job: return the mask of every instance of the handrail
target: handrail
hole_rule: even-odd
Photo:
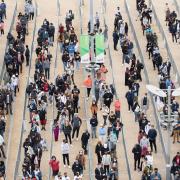
[[[176,73],[177,77],[178,84],[180,84],[180,75],[176,64],[170,49],[169,44],[166,37],[165,33],[161,24],[157,16],[156,11],[154,5],[151,0],[149,0],[149,4],[151,8],[152,6],[152,9],[156,23],[158,26],[159,30],[161,33],[163,39],[164,39],[166,50],[167,48],[167,52],[172,65]]]
[[[21,128],[21,132],[20,141],[18,149],[18,154],[16,160],[16,166],[14,172],[14,180],[16,180],[18,173],[20,163],[21,159],[21,149],[23,142],[23,135],[25,128],[25,121],[26,107],[28,99],[27,93],[25,91],[25,97],[23,111],[23,115]],[[28,86],[30,78],[29,75],[30,77],[30,72],[32,59],[32,55],[34,47],[35,34],[37,22],[36,23],[37,15],[37,10],[38,6],[36,0],[34,0],[35,2],[35,9],[34,24],[33,33],[33,37],[31,45],[31,49],[30,58],[29,67],[28,74],[27,83],[26,83]]]
[[[56,53],[55,57],[54,70],[54,77],[56,77],[57,60],[58,56],[58,47],[59,49],[58,45],[58,41],[57,40]],[[52,133],[51,131],[51,137],[50,152],[50,158],[52,157],[53,143],[53,125],[51,128]],[[59,19],[60,13],[60,3],[59,1],[61,0],[57,0],[57,10],[58,22],[58,26],[60,23]],[[51,168],[49,165],[48,180],[52,179],[51,178]],[[54,97],[53,100],[53,121],[54,119],[54,115],[55,111],[54,108],[55,110],[54,105]],[[57,33],[58,35],[58,30]]]
[[[180,16],[180,7],[177,2],[177,0],[174,0],[174,3],[177,11]]]
[[[93,158],[92,160],[93,156],[92,155],[90,143],[88,143],[88,156],[89,168],[88,172],[89,170],[89,178],[90,180],[94,180],[94,175],[92,171],[93,163],[92,165]],[[87,128],[90,133],[90,124],[88,116],[87,104],[86,97],[84,97],[84,107],[86,107],[82,109],[84,109],[85,119],[87,124]],[[80,29],[81,35],[83,34],[82,21],[83,17],[82,19],[82,14],[81,12],[82,4],[81,0],[79,0],[79,11],[80,23],[81,21],[80,25]],[[85,77],[85,68],[83,68],[83,77]],[[84,90],[85,94],[86,94],[85,88]]]
[[[130,14],[128,5],[127,0],[125,0],[125,7],[128,17],[131,29],[134,37],[138,52],[140,56],[140,60],[144,65],[144,59],[145,59],[142,53],[137,37],[134,27],[133,22],[132,24],[131,16]],[[158,119],[158,117],[155,106],[153,99],[153,97],[150,93],[151,102],[153,106],[153,111],[155,116],[156,124],[160,137],[161,144],[163,151],[164,159],[166,160],[167,155],[166,157],[166,155],[165,146],[163,140],[162,133],[160,129],[160,126],[158,122],[159,122]],[[149,79],[146,66],[144,66],[144,72],[147,85],[148,83],[149,85]]]
[[[0,86],[2,84],[3,76],[6,69],[5,62],[4,63],[4,58],[6,51],[7,53],[8,45],[8,39],[6,42],[6,46],[4,54],[4,56],[2,56],[3,58],[3,63],[0,75]],[[15,0],[15,6],[13,14],[13,18],[12,18],[9,30],[10,34],[12,31],[13,25],[15,21],[16,14],[17,10],[17,0]]]

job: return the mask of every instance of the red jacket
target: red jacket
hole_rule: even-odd
[[[54,160],[50,160],[49,164],[51,167],[53,171],[58,171],[59,169],[59,161]]]

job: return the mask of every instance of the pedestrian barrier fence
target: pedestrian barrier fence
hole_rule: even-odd
[[[151,0],[149,0],[149,7],[151,7],[154,15],[155,20],[160,32],[161,32],[162,38],[164,39],[164,43],[166,50],[167,48],[167,54],[168,52],[169,59],[171,62],[173,68],[176,73],[177,77],[177,81],[180,86],[180,75],[176,64],[170,49],[165,33],[161,24],[157,16],[155,8]]]
[[[132,24],[131,16],[130,14],[127,0],[125,0],[125,6],[129,21],[130,25],[135,41],[138,52],[140,57],[140,61],[144,64],[145,64],[144,61],[145,58],[144,57],[141,50],[137,37],[134,27],[133,22]],[[163,141],[162,132],[161,132],[159,123],[158,116],[156,109],[155,103],[153,99],[153,96],[150,94],[151,101],[153,106],[154,116],[155,116],[156,124],[159,134],[162,147],[163,151],[164,159],[166,160],[167,155],[166,157],[165,145]],[[149,79],[147,71],[147,68],[148,67],[144,66],[144,72],[147,85],[148,83],[149,85]]]
[[[25,93],[25,98],[24,102],[23,113],[21,129],[20,143],[19,143],[17,159],[16,160],[16,164],[14,172],[14,180],[16,180],[18,176],[18,172],[20,168],[19,165],[20,167],[21,157],[21,150],[23,142],[23,136],[25,129],[25,125],[24,121],[25,123],[26,113],[26,109],[28,101],[28,96],[26,92]],[[36,28],[37,10],[38,6],[36,0],[34,0],[35,8],[34,24],[33,33],[33,39],[32,41],[30,51],[31,49],[30,57],[30,61],[28,73],[27,86],[29,83],[30,79],[29,75],[30,77],[30,71],[31,67],[32,57],[34,46],[35,36]]]
[[[177,0],[174,0],[174,4],[179,15],[180,17],[180,6],[178,4]]]
[[[88,170],[89,172],[89,178],[90,180],[94,180],[94,175],[92,167],[93,169],[93,158],[92,154],[93,154],[91,149],[90,142],[88,144],[88,160],[89,166],[88,164],[89,168]],[[89,120],[87,106],[86,97],[84,97],[84,107],[85,105],[84,112],[87,125],[87,128],[90,133],[89,122]],[[80,4],[79,9],[80,24],[80,28],[81,34],[83,34],[82,23],[82,5],[83,5],[81,0],[79,0],[79,6]],[[85,78],[85,66],[83,69],[83,75]],[[85,93],[86,95],[86,90]]]

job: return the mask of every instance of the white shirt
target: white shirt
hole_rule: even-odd
[[[4,141],[4,139],[0,134],[0,146],[3,145]]]

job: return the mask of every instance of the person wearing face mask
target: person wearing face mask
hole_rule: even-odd
[[[97,104],[95,100],[93,100],[92,103],[91,107],[91,111],[92,115],[95,115],[97,117],[98,108]]]
[[[62,180],[70,180],[70,178],[67,173],[68,172],[64,172],[64,175],[62,176]]]
[[[162,178],[159,172],[158,173],[158,168],[154,168],[154,173],[151,174],[150,179],[153,180],[162,180]]]
[[[81,138],[82,147],[84,150],[84,154],[87,154],[87,149],[88,141],[90,137],[90,135],[87,129],[82,135]]]

